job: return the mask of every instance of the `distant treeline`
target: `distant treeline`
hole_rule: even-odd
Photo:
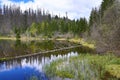
[[[88,23],[86,19],[85,18],[81,18],[77,20],[72,20],[68,19],[68,17],[67,16],[62,18],[61,18],[56,15],[51,17],[51,14],[47,11],[39,9],[36,10],[30,9],[23,11],[19,8],[21,7],[15,5],[9,6],[4,5],[1,9],[0,7],[0,35],[10,35],[15,34],[19,35],[24,34],[31,36],[37,36],[42,35],[52,37],[50,36],[54,36],[54,35],[59,33],[60,34],[70,33],[72,34],[81,36],[81,34],[87,30],[89,30],[88,27]]]

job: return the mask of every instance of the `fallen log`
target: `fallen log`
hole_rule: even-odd
[[[34,53],[33,54],[29,54],[18,56],[12,58],[12,59],[25,58],[26,57],[38,55],[48,53],[60,51],[70,49],[80,47],[82,45],[78,45],[76,46],[64,47],[65,48],[56,49],[47,51]]]

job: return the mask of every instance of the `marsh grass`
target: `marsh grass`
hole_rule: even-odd
[[[58,61],[53,61],[53,62],[47,65],[46,65],[44,69],[46,73],[49,77],[58,76],[64,79],[64,78],[68,78],[72,80],[106,80],[104,79],[109,80],[114,80],[114,79],[116,80],[120,79],[120,58],[118,58],[115,56],[110,54],[99,56],[101,55],[94,55],[86,54],[82,54],[80,55],[79,55],[75,57],[66,58],[57,60]],[[105,76],[105,75],[107,71],[110,75],[109,76]]]
[[[71,42],[78,43],[86,47],[88,47],[92,49],[95,49],[95,43],[91,41],[90,42],[86,42],[83,38],[73,38],[68,40]]]

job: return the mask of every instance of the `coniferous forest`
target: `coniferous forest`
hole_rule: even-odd
[[[0,10],[0,34],[3,35],[7,36],[8,35],[12,35],[20,33],[18,34],[23,35],[28,35],[34,37],[41,35],[51,37],[55,35],[56,33],[61,34],[71,33],[75,35],[79,35],[87,30],[88,30],[88,23],[86,19],[85,18],[81,18],[78,20],[72,20],[68,19],[67,14],[66,12],[66,16],[61,18],[57,15],[53,15],[53,17],[49,12],[49,11],[42,10],[40,9],[34,10],[30,9],[23,11],[19,8],[21,7],[15,5],[9,6],[4,5],[2,10],[2,7]]]

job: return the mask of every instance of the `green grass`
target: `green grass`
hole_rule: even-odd
[[[111,75],[113,75],[115,77],[120,78],[120,63],[119,65],[115,64],[110,64],[112,65],[108,65],[107,64],[106,69],[110,74]]]
[[[101,56],[99,55],[82,54],[81,55],[74,57],[67,58],[56,60],[58,61],[53,61],[53,62],[47,65],[46,65],[44,69],[46,73],[49,77],[58,76],[62,78],[69,78],[73,80],[107,80],[105,79],[110,80],[114,80],[112,79],[118,80],[120,77],[120,58],[118,58],[115,56],[110,54]],[[106,76],[106,73],[109,73],[109,76]]]
[[[95,49],[95,45],[93,43],[89,43],[87,42],[82,38],[72,38],[74,39],[69,39],[70,42],[73,42],[82,44],[82,45],[90,48]]]

